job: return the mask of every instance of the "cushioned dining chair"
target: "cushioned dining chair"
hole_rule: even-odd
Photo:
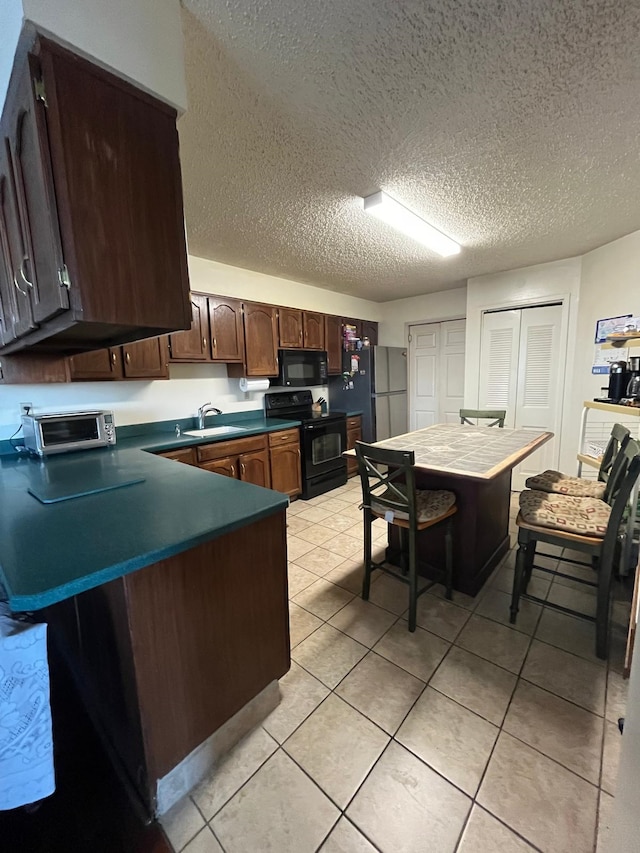
[[[587,478],[575,477],[553,470],[548,470],[528,478],[525,483],[526,488],[541,491],[583,497],[593,497],[607,500],[607,488],[609,479],[617,460],[621,459],[620,454],[624,449],[630,437],[629,429],[617,423],[613,427],[609,440],[602,457],[596,481]]]
[[[518,548],[514,576],[510,616],[511,624],[516,622],[521,597],[569,614],[596,622],[596,655],[605,660],[607,656],[611,581],[619,542],[621,525],[632,489],[640,473],[640,445],[630,438],[626,443],[610,476],[607,501],[592,498],[554,494],[531,490],[522,492],[520,496],[520,510],[516,520],[518,528]],[[595,617],[529,594],[527,590],[533,568],[558,577],[569,578],[573,581],[596,588],[596,613]],[[534,561],[538,542],[569,548],[589,556],[597,578],[595,582],[580,579],[557,570],[535,565]],[[565,562],[585,566],[589,564],[564,557],[556,558],[560,564]]]
[[[485,425],[489,427],[497,426],[503,429],[506,416],[506,410],[487,410],[459,409],[460,422],[462,425],[466,424],[474,426],[477,425],[470,419],[484,419],[491,420],[493,422]]]
[[[355,448],[363,494],[364,528],[364,574],[362,598],[368,601],[372,572],[378,569],[406,583],[409,588],[409,631],[415,631],[417,602],[418,597],[438,581],[429,581],[418,590],[417,555],[417,533],[445,522],[445,568],[434,570],[445,585],[447,599],[452,598],[452,517],[457,511],[454,492],[440,490],[420,490],[415,488],[415,455],[413,451],[392,450],[356,441]],[[384,565],[384,561],[374,562],[372,558],[372,523],[377,518],[381,518],[399,528],[404,572],[399,572]]]

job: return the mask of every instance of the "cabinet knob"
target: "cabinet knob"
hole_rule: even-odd
[[[131,359],[130,353],[126,351],[125,355],[125,359],[128,365],[130,363]]]

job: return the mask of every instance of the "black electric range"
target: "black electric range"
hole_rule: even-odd
[[[299,390],[265,394],[265,414],[267,418],[275,418],[297,420],[301,421],[300,433],[302,473],[302,498],[306,500],[321,494],[346,483],[347,479],[347,466],[342,454],[346,449],[346,413],[341,411],[321,412],[314,412],[312,408],[313,400],[311,390]]]

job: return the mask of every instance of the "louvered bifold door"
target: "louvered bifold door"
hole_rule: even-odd
[[[555,432],[555,437],[513,470],[513,489],[522,489],[527,477],[544,470],[558,468],[558,439],[561,417],[561,379],[564,369],[560,362],[560,340],[562,309],[560,305],[522,309],[518,366],[518,388],[515,419],[515,428]]]
[[[506,410],[505,427],[514,427],[516,416],[516,400],[518,380],[518,359],[522,310],[514,310],[483,314],[478,408],[491,410],[502,409]]]

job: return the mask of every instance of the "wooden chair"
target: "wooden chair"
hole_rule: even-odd
[[[431,581],[418,590],[417,557],[417,533],[446,521],[445,540],[445,569],[438,572],[445,586],[447,599],[452,598],[452,529],[451,518],[456,512],[455,495],[450,491],[417,490],[415,484],[414,451],[391,450],[357,441],[355,447],[358,469],[362,485],[364,518],[364,574],[362,598],[368,601],[372,571],[379,569],[409,585],[409,631],[415,631],[417,600],[419,596],[433,586],[438,581]],[[405,572],[401,573],[372,560],[372,524],[375,518],[381,518],[399,527]]]
[[[620,424],[614,424],[611,434],[600,464],[597,481],[585,478],[574,477],[554,470],[547,470],[526,480],[525,485],[528,489],[580,497],[595,497],[606,501],[608,497],[608,486],[610,477],[618,460],[623,459],[620,455],[624,449],[630,437],[629,429]]]
[[[485,425],[489,427],[497,426],[503,429],[506,416],[506,410],[487,410],[459,409],[460,422],[463,426],[465,424],[476,426],[471,419],[486,419],[493,420],[493,422]]]
[[[516,520],[518,528],[518,545],[510,613],[510,622],[515,624],[521,597],[534,601],[548,607],[595,622],[596,626],[596,655],[605,660],[607,656],[611,583],[622,522],[632,489],[640,473],[640,444],[629,438],[610,474],[607,501],[533,491],[522,492],[520,498],[520,511]],[[567,578],[597,589],[596,618],[526,593],[533,568],[561,577]],[[597,581],[591,582],[534,564],[536,549],[539,542],[569,548],[591,556],[591,566],[597,573]],[[584,566],[589,564],[564,557],[558,560]]]

